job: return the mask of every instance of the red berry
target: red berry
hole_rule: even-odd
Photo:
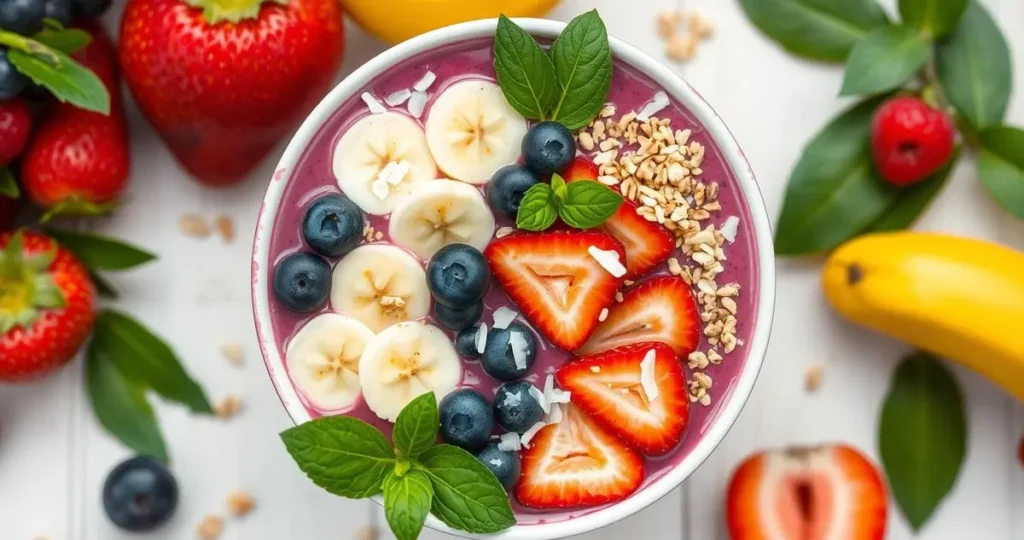
[[[885,102],[875,113],[872,128],[872,150],[876,167],[884,179],[897,186],[905,186],[923,180],[940,169],[952,155],[955,143],[956,128],[948,115],[911,96],[900,96]]]
[[[20,155],[28,141],[31,128],[31,113],[28,105],[24,100],[16,99],[0,102],[0,167],[7,165]]]

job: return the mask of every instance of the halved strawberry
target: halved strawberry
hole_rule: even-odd
[[[598,324],[601,311],[612,303],[615,295],[623,280],[610,274],[588,252],[589,247],[618,252],[620,259],[624,257],[622,246],[611,236],[599,231],[555,231],[538,233],[518,233],[492,242],[486,249],[484,254],[498,283],[519,307],[523,315],[552,343],[566,350],[576,349],[588,339]]]
[[[689,402],[684,371],[672,348],[662,343],[641,343],[615,349],[595,355],[577,358],[558,369],[555,375],[560,387],[571,392],[571,401],[607,429],[635,448],[648,455],[662,455],[674,448],[682,438],[688,422]],[[651,400],[642,383],[642,363],[652,350],[654,354],[653,381],[658,394]]]
[[[623,301],[611,307],[605,321],[600,324],[585,344],[577,350],[577,355],[591,355],[627,345],[646,342],[660,342],[669,345],[680,358],[685,357],[695,349],[699,341],[699,319],[696,303],[690,288],[681,278],[673,276],[659,276],[640,284],[625,294]]]
[[[644,478],[643,458],[639,454],[602,429],[575,406],[568,405],[560,423],[549,425],[540,430],[522,454],[522,475],[515,488],[516,499],[524,506],[541,509],[549,509],[591,506],[622,500],[638,489]]]
[[[600,227],[624,245],[626,256],[627,279],[634,279],[647,273],[666,261],[675,249],[674,237],[669,230],[659,223],[648,221],[637,213],[638,204],[626,199],[615,214]],[[564,177],[567,182],[586,180],[596,181],[598,174],[598,167],[585,157],[578,157],[567,170]]]

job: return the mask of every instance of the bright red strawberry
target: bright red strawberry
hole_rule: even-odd
[[[550,509],[593,506],[622,500],[637,490],[644,479],[643,458],[594,422],[575,406],[569,405],[566,409],[560,423],[546,426],[540,430],[522,454],[522,475],[515,488],[515,494],[520,504],[531,508]]]
[[[887,516],[887,496],[882,478],[877,469],[858,450],[842,445],[776,450],[755,454],[742,463],[735,472],[728,489],[726,504],[726,516],[730,539],[735,540],[773,540],[784,538],[815,540],[882,540],[885,536]]]
[[[956,128],[952,119],[944,111],[932,107],[914,96],[899,96],[886,101],[876,112],[872,122],[871,145],[876,168],[884,179],[897,186],[906,186],[923,180],[941,168],[949,159],[955,149]]]
[[[585,342],[598,324],[601,311],[612,303],[615,295],[623,280],[610,274],[587,252],[591,246],[604,250],[616,251],[621,259],[624,255],[621,245],[609,235],[596,231],[552,231],[539,233],[518,233],[492,242],[486,249],[484,254],[498,283],[518,306],[525,317],[552,343],[566,350],[573,350]]]
[[[635,279],[646,274],[667,260],[675,249],[674,238],[667,228],[656,222],[648,221],[637,213],[638,205],[626,199],[615,214],[602,225],[602,229],[617,239],[624,247],[626,254],[625,265],[627,269],[626,279]],[[570,182],[585,180],[595,180],[598,176],[598,167],[585,157],[577,157],[565,174],[565,181]]]
[[[85,267],[65,248],[58,246],[52,239],[34,232],[0,234],[0,344],[0,382],[24,382],[39,378],[66,364],[80,348],[91,331],[95,318],[95,292]]]
[[[606,429],[616,434],[626,443],[648,455],[662,455],[673,449],[681,440],[688,423],[689,401],[683,369],[672,348],[662,343],[642,343],[623,347],[595,355],[577,358],[558,369],[556,378],[561,388],[572,393],[572,402]],[[650,369],[657,395],[652,398],[644,386],[642,365],[650,353],[654,357]]]
[[[19,156],[24,149],[28,141],[31,129],[31,111],[26,101],[16,98],[8,101],[0,101],[0,167],[6,166]]]
[[[283,137],[287,135],[329,89],[341,63],[343,47],[342,14],[338,0],[284,0],[277,2],[246,0],[231,3],[214,0],[128,0],[121,24],[120,56],[126,82],[143,114],[147,117],[184,167],[201,183],[218,186],[231,185],[245,178]]]
[[[681,359],[696,349],[699,342],[699,319],[696,303],[689,286],[680,278],[673,276],[659,276],[638,285],[624,295],[623,301],[612,306],[605,321],[598,326],[588,341],[577,350],[578,355],[590,355],[631,344],[647,342],[660,342],[669,345]]]

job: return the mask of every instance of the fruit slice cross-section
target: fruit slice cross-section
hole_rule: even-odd
[[[360,394],[358,363],[367,343],[374,338],[374,333],[361,322],[351,317],[335,313],[324,313],[307,322],[289,341],[285,356],[289,375],[300,392],[311,405],[322,411],[335,411],[354,405]]]
[[[378,332],[396,323],[426,316],[430,307],[430,293],[427,285],[425,272],[418,260],[401,248],[392,245],[372,244],[358,247],[343,258],[334,268],[332,278],[331,305],[334,311],[350,315],[361,321],[374,332]]]
[[[415,195],[400,202],[389,219],[389,236],[394,243],[411,251],[424,260],[428,260],[440,249],[451,244],[466,244],[482,251],[494,233],[495,222],[494,217],[483,196],[476,187],[454,180],[439,179],[421,184],[417,189]]]

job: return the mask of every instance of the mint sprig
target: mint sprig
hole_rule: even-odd
[[[610,188],[595,181],[579,181],[567,184],[561,176],[556,173],[552,177],[550,185],[542,183],[534,185],[525,193],[518,212],[516,222],[517,228],[530,231],[544,231],[560,218],[572,228],[587,229],[599,226],[616,213],[624,200],[622,196]]]
[[[83,38],[81,30],[44,30],[39,36],[42,41],[22,36],[8,31],[0,30],[0,44],[9,48],[8,56],[11,63],[18,71],[30,78],[33,82],[46,88],[60,101],[69,103],[83,109],[106,115],[110,114],[110,95],[107,89],[97,75],[70,57],[65,51],[72,51],[89,42]]]

